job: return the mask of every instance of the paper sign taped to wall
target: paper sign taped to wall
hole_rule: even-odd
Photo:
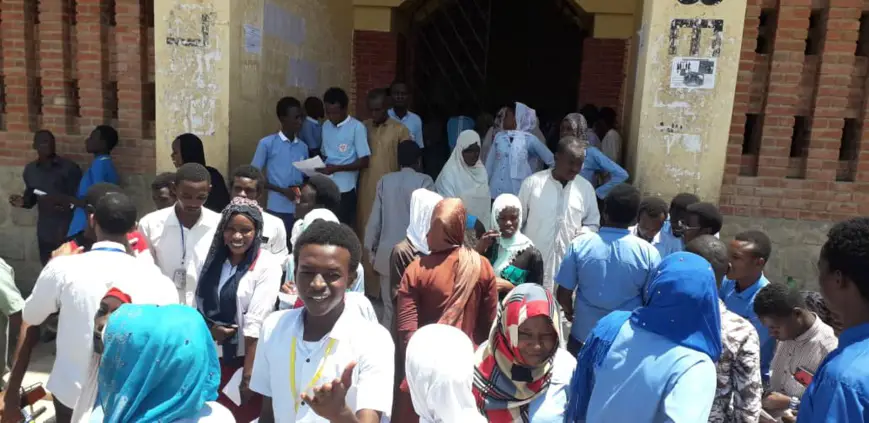
[[[701,57],[674,57],[672,61],[670,80],[670,88],[675,89],[711,89],[715,87],[715,78],[717,58],[711,57],[699,58]]]
[[[250,24],[246,24],[244,27],[244,38],[245,52],[253,54],[258,54],[258,55],[262,53],[262,34],[260,28]]]

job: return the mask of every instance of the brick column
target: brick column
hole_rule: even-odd
[[[35,57],[33,49],[33,15],[33,9],[27,6],[31,0],[2,0],[0,7],[2,14],[2,22],[0,22],[0,38],[2,42],[3,61],[6,93],[5,97],[6,129],[11,132],[26,132],[34,130],[36,126],[36,104],[32,101],[35,94]]]
[[[836,179],[844,119],[848,105],[849,86],[855,59],[854,53],[859,32],[862,3],[851,0],[830,0],[830,8],[827,12],[826,26],[829,30],[823,42],[813,105],[813,116],[811,122],[811,134],[806,165],[806,179],[831,183]]]
[[[105,2],[101,0],[76,0],[76,18],[77,55],[75,59],[79,89],[80,112],[81,116],[80,123],[82,133],[89,133],[94,126],[106,123],[109,119],[107,107],[107,94],[106,90],[109,73],[108,68],[107,40],[108,29],[101,24],[102,14]]]
[[[71,99],[67,95],[67,83],[71,78],[69,65],[71,61],[69,55],[71,54],[68,1],[64,0],[40,0],[39,5],[39,55],[42,92],[42,127],[52,131],[56,134],[63,133],[71,126],[73,118],[69,108]]]
[[[118,108],[119,125],[118,129],[122,138],[141,138],[144,130],[143,113],[143,87],[147,73],[143,56],[146,52],[145,42],[147,38],[143,30],[142,7],[140,0],[116,0],[116,24],[115,42],[117,54]]]
[[[759,157],[758,176],[782,179],[786,178],[789,161],[789,155],[795,116],[798,110],[798,95],[805,57],[804,52],[811,10],[811,0],[781,0],[770,63],[769,80],[767,95],[763,110],[764,115],[761,146]]]
[[[396,76],[397,60],[397,34],[386,32],[355,30],[354,35],[353,63],[355,75],[355,95],[356,115],[361,119],[366,119],[368,115],[366,98],[369,91],[376,88],[387,88],[392,83]]]
[[[582,60],[580,73],[579,96],[578,96],[580,104],[593,104],[598,107],[611,107],[619,111],[622,105],[620,100],[622,88],[625,77],[627,40],[615,39],[597,39],[588,37],[583,40]]]

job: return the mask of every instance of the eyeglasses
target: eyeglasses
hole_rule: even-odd
[[[677,221],[678,226],[678,230],[679,229],[683,231],[694,230],[698,230],[702,228],[700,226],[694,227],[689,226],[682,220]]]

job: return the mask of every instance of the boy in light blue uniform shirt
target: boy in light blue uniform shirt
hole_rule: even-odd
[[[291,233],[295,218],[296,201],[299,195],[299,188],[303,181],[303,174],[292,163],[308,159],[308,146],[296,136],[301,126],[303,116],[300,102],[292,97],[284,97],[277,102],[276,113],[282,129],[275,134],[269,135],[260,140],[253,158],[251,165],[267,173],[266,187],[268,191],[267,211],[282,220],[287,234]],[[293,246],[287,245],[290,250]]]
[[[367,130],[364,124],[358,120],[348,115],[347,108],[349,103],[349,99],[345,91],[340,88],[332,87],[324,93],[325,112],[328,119],[323,126],[321,152],[326,166],[318,171],[331,176],[341,192],[341,202],[338,215],[340,221],[351,226],[355,225],[357,202],[357,186],[359,171],[368,167],[369,163],[370,150],[367,138]]]
[[[299,137],[308,146],[310,158],[318,154],[322,141],[322,126],[321,122],[324,116],[324,107],[322,101],[316,97],[308,97],[305,101],[304,105],[305,113],[305,120],[303,121]]]

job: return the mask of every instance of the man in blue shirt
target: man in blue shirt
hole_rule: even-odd
[[[309,147],[309,158],[318,154],[321,145],[322,135],[322,127],[321,122],[324,117],[324,107],[322,102],[318,97],[307,97],[304,104],[305,112],[305,120],[303,121],[299,137]]]
[[[302,112],[301,103],[293,97],[284,97],[277,102],[276,113],[282,129],[275,134],[269,135],[260,140],[253,158],[251,165],[259,169],[267,174],[266,187],[268,191],[268,196],[267,211],[282,220],[287,233],[291,232],[295,220],[294,215],[300,187],[303,181],[303,174],[292,163],[308,159],[308,146],[296,137],[302,123]],[[288,244],[290,251],[292,246]]]
[[[650,276],[660,263],[660,255],[651,244],[631,234],[628,229],[636,217],[641,200],[641,195],[638,189],[630,185],[622,184],[612,190],[604,200],[602,227],[598,233],[590,232],[579,236],[571,244],[555,278],[557,285],[557,298],[568,320],[573,322],[567,348],[575,356],[588,335],[600,319],[615,310],[630,311],[643,305],[643,294]]]
[[[728,249],[731,266],[726,278],[719,289],[719,294],[728,309],[750,321],[758,332],[761,348],[761,375],[764,382],[768,382],[770,375],[770,365],[775,352],[775,341],[754,311],[754,301],[757,293],[771,282],[763,275],[764,266],[768,261],[772,251],[771,241],[765,233],[755,230],[739,233],[730,244]]]
[[[420,116],[408,110],[410,98],[407,85],[403,82],[397,81],[390,86],[389,93],[392,103],[392,108],[388,110],[389,116],[405,125],[410,132],[412,138],[421,149],[425,148],[423,136],[423,123]]]
[[[846,422],[869,422],[869,218],[863,217],[839,223],[830,230],[827,241],[822,247],[818,264],[820,290],[830,309],[840,317],[844,331],[840,334],[838,348],[827,356],[802,398],[797,420],[802,423],[825,422],[833,423]]]
[[[94,159],[86,173],[82,177],[75,197],[68,198],[70,204],[76,208],[66,237],[72,237],[83,231],[87,225],[87,219],[85,211],[86,203],[84,197],[90,187],[97,183],[106,183],[119,184],[119,177],[110,156],[111,152],[117,145],[119,141],[118,133],[113,127],[106,125],[99,125],[92,131],[86,142],[86,148],[87,152],[94,155]]]
[[[370,150],[367,137],[367,129],[363,123],[348,115],[347,108],[350,101],[345,90],[334,87],[327,90],[324,95],[325,111],[327,119],[323,126],[321,151],[326,167],[317,170],[322,174],[330,175],[341,191],[341,204],[337,214],[340,221],[351,226],[355,225],[357,204],[357,186],[359,171],[369,167]]]
[[[669,218],[664,224],[659,234],[659,242],[655,245],[663,258],[670,254],[683,251],[685,244],[682,239],[683,231],[679,222],[687,222],[688,211],[687,210],[689,206],[700,202],[699,196],[689,193],[679,193],[671,201],[669,209]]]

